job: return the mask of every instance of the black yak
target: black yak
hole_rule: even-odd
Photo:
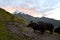
[[[59,27],[55,29],[54,32],[60,34],[60,27]]]
[[[28,26],[28,27],[32,27],[34,31],[37,30],[41,32],[43,35],[46,30],[47,30],[51,31],[50,32],[51,35],[53,33],[54,25],[50,23],[38,22],[38,24],[31,21]]]

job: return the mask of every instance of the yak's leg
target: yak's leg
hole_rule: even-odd
[[[43,29],[42,33],[43,35],[45,31]]]
[[[40,30],[42,35],[43,33],[44,35],[45,30]]]
[[[36,32],[35,29],[34,32]]]
[[[53,34],[53,30],[50,30],[50,34]]]
[[[45,27],[43,27],[42,30],[42,34],[46,33],[45,32]]]

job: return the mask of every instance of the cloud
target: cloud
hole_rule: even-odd
[[[31,9],[24,7],[7,7],[3,6],[5,7],[0,7],[11,13],[15,12],[17,10],[26,14],[28,14],[35,17],[42,17],[43,15],[43,13],[38,12],[32,9]]]
[[[43,15],[43,13],[38,13],[40,12],[35,11],[32,9],[27,8],[23,7],[18,7],[17,9],[20,11],[33,16],[36,17],[42,17]]]
[[[60,8],[56,8],[58,9],[55,9],[45,13],[47,15],[44,17],[52,18],[58,20],[60,20]]]
[[[11,13],[12,13],[17,9],[13,7],[12,7],[0,6],[0,8],[2,8]]]
[[[28,7],[29,9],[35,8],[38,9],[37,11],[42,11],[42,12],[45,12],[49,10],[55,9],[54,8],[60,7],[60,0],[0,0],[0,6],[18,7],[18,6],[24,6],[24,7]],[[40,8],[38,9],[38,8]],[[39,10],[40,9],[40,10]]]

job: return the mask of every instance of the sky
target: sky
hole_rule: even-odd
[[[27,14],[31,15],[35,17],[42,17],[43,16],[56,19],[59,20],[60,20],[60,16],[56,17],[55,14],[56,14],[56,15],[60,14],[59,10],[60,12],[60,0],[0,0],[0,7],[3,8],[11,13],[12,13],[17,10],[18,10]],[[55,12],[56,10],[56,13]],[[57,14],[57,13],[58,13],[59,14]],[[51,15],[52,15],[52,16],[51,17]]]

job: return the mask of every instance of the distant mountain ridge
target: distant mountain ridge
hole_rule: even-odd
[[[60,20],[55,20],[50,18],[42,17],[41,18],[30,16],[32,15],[25,14],[21,12],[17,13],[14,13],[15,16],[21,17],[27,20],[28,21],[32,21],[36,22],[41,21],[49,23],[51,23],[56,26],[60,26]]]
[[[26,14],[25,14],[21,12],[17,13],[14,13],[14,15],[22,18],[27,20],[29,22],[30,21],[34,21],[35,19],[36,18],[30,15]]]
[[[51,23],[56,26],[60,26],[60,21],[58,20],[51,19],[49,18],[43,17],[39,19],[44,22]]]

